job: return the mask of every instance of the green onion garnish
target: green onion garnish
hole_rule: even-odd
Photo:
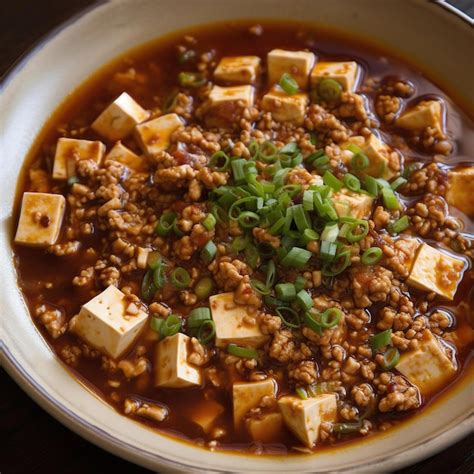
[[[258,352],[256,349],[252,348],[242,347],[235,344],[229,344],[227,347],[227,352],[231,354],[232,355],[243,358],[252,358],[257,359],[258,357]]]
[[[304,249],[296,247],[292,247],[289,251],[285,257],[280,262],[282,266],[287,267],[293,267],[299,269],[303,267],[309,261],[312,256],[312,253]]]
[[[337,325],[340,321],[343,315],[342,311],[335,307],[333,307],[326,310],[321,314],[320,319],[320,324],[323,329],[328,329],[333,327]]]
[[[193,289],[194,293],[195,293],[199,300],[203,300],[209,297],[212,292],[214,285],[212,278],[208,277],[202,277],[196,284]]]
[[[351,250],[345,250],[337,254],[333,261],[326,262],[323,266],[322,271],[322,275],[328,277],[332,277],[337,275],[343,272],[351,263]]]
[[[202,249],[200,255],[202,261],[206,264],[210,263],[214,258],[217,252],[217,248],[213,241],[211,240],[206,243],[206,244]]]
[[[291,328],[295,329],[300,327],[301,323],[299,315],[295,310],[290,307],[286,306],[280,306],[275,309],[277,314],[282,320],[285,325]]]
[[[252,228],[257,226],[260,222],[260,218],[258,214],[254,212],[250,211],[244,211],[239,215],[238,219],[239,225],[243,228]]]
[[[379,192],[379,187],[376,179],[371,176],[366,176],[364,180],[364,186],[366,190],[371,196],[376,197],[378,196]]]
[[[323,240],[321,241],[320,250],[320,258],[326,261],[330,261],[334,260],[337,252],[337,245],[334,243]]]
[[[208,319],[203,322],[200,326],[197,333],[197,337],[200,343],[205,345],[211,341],[214,337],[216,333],[216,326],[213,320]]]
[[[345,187],[354,192],[359,192],[361,188],[361,184],[359,179],[355,176],[349,173],[347,173],[344,177],[344,183]]]
[[[391,189],[395,191],[396,189],[406,183],[407,183],[407,179],[406,179],[402,177],[399,177],[396,179],[391,183],[390,184]]]
[[[295,153],[299,151],[298,146],[296,142],[290,142],[285,145],[279,150],[281,154],[282,153],[287,154],[291,154]]]
[[[250,244],[245,248],[244,253],[247,262],[249,266],[253,269],[257,267],[260,260],[260,257],[257,249],[254,244]]]
[[[307,291],[303,289],[298,292],[296,296],[296,300],[299,305],[303,310],[307,311],[312,308],[313,304],[313,301],[310,295]]]
[[[362,428],[362,424],[359,420],[359,422],[345,423],[334,423],[333,426],[333,431],[337,433],[343,434],[347,434],[357,432]]]
[[[364,220],[361,220],[349,217],[340,217],[340,222],[344,223],[343,227],[340,232],[340,236],[346,239],[352,243],[357,242],[363,239],[368,234],[369,228],[368,221]]]
[[[367,249],[366,249],[362,255],[361,258],[361,263],[365,265],[375,265],[382,257],[382,253],[383,253],[381,249],[377,247],[371,247]]]
[[[237,184],[246,182],[245,181],[245,166],[247,162],[245,159],[239,158],[240,159],[235,159],[231,161],[231,166],[233,174],[234,180]]]
[[[142,282],[141,289],[142,296],[145,301],[148,302],[152,299],[157,290],[156,286],[154,285],[153,278],[153,271],[154,270],[150,269],[145,273],[145,275]]]
[[[173,225],[176,219],[176,214],[172,212],[169,212],[162,214],[156,226],[155,231],[161,236],[166,236],[170,234],[173,229]]]
[[[164,321],[164,320],[155,316],[153,316],[150,321],[150,328],[156,332],[160,333],[161,331],[161,327]]]
[[[339,228],[337,223],[333,222],[326,224],[321,235],[321,240],[330,242],[334,242],[336,241],[339,234]]]
[[[396,196],[394,192],[391,188],[384,188],[386,187],[382,188],[381,193],[385,207],[390,210],[395,210],[399,208],[399,203]]]
[[[256,279],[252,279],[251,278],[250,283],[253,289],[262,295],[269,295],[271,292],[271,288],[261,281]]]
[[[313,211],[314,207],[314,191],[310,190],[306,190],[303,194],[303,199],[302,204],[305,211]]]
[[[275,293],[277,298],[283,301],[287,301],[288,302],[293,300],[296,296],[296,292],[294,284],[290,283],[280,283],[275,286]]]
[[[163,338],[171,336],[179,332],[181,328],[181,319],[177,315],[171,314],[166,319],[161,326],[160,334]]]
[[[211,313],[209,308],[204,307],[200,307],[192,310],[186,321],[186,325],[188,329],[195,329],[199,328],[204,321],[211,319]]]
[[[370,345],[373,350],[377,350],[381,348],[391,344],[391,341],[392,329],[388,329],[386,330],[371,336],[369,340]]]
[[[316,319],[319,319],[320,315],[316,312],[312,310],[304,312],[303,321],[305,325],[306,326],[315,332],[320,335],[322,335],[322,328],[320,322]]]
[[[280,76],[279,84],[282,89],[289,95],[293,95],[297,93],[298,91],[298,85],[296,81],[291,75],[287,73],[283,73],[281,77]]]
[[[341,84],[335,80],[330,78],[325,78],[320,81],[317,88],[319,96],[325,101],[330,102],[336,101],[340,99],[343,89]]]
[[[171,281],[174,286],[179,289],[187,288],[188,287],[191,280],[190,274],[188,272],[185,268],[181,267],[177,267],[172,271],[171,276]]]
[[[231,246],[232,250],[236,251],[234,252],[239,252],[243,250],[247,247],[250,242],[250,240],[248,236],[238,236],[232,241]]]
[[[297,387],[295,390],[296,393],[301,399],[306,400],[308,399],[308,395],[306,391],[303,387]]]
[[[202,73],[194,72],[180,72],[178,75],[178,81],[181,86],[186,87],[190,87],[195,88],[200,87],[206,84],[207,80]]]
[[[391,223],[387,226],[387,230],[392,234],[398,234],[403,231],[407,229],[410,225],[410,221],[408,216],[406,215],[405,215],[393,223]]]
[[[307,282],[303,275],[298,275],[296,278],[294,283],[295,287],[297,293],[303,289],[305,288]]]
[[[275,263],[271,260],[270,260],[267,265],[266,274],[266,278],[265,285],[269,288],[273,286],[276,276],[276,270]]]
[[[304,232],[304,230],[311,228],[311,222],[309,217],[307,213],[304,209],[302,204],[296,204],[292,208],[293,219],[297,227],[300,232]]]
[[[319,234],[313,229],[305,229],[302,235],[301,236],[299,241],[301,245],[306,246],[308,243],[319,239]]]
[[[217,222],[215,217],[212,213],[208,213],[204,220],[202,221],[202,225],[209,231],[210,231],[214,230],[216,223]]]
[[[332,171],[326,170],[323,176],[323,180],[326,185],[330,187],[336,192],[340,190],[343,186],[343,183],[330,172]]]
[[[370,163],[369,159],[366,154],[361,151],[355,153],[351,160],[351,166],[355,171],[360,172],[364,170],[368,167]]]
[[[400,354],[397,348],[393,347],[391,347],[384,353],[382,366],[384,370],[388,371],[395,367],[398,363],[400,358]]]
[[[208,167],[210,168],[220,172],[226,171],[229,169],[230,165],[230,159],[225,152],[221,151],[216,151],[210,158]]]

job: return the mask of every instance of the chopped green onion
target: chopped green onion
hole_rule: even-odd
[[[199,328],[204,321],[211,319],[211,313],[209,308],[205,307],[200,307],[192,310],[189,316],[186,321],[187,328],[192,330]]]
[[[306,400],[308,399],[308,395],[306,391],[303,387],[297,387],[295,390],[296,393],[301,399]]]
[[[161,332],[161,328],[164,322],[164,320],[155,316],[153,316],[150,321],[150,328],[156,332],[159,333]]]
[[[326,261],[330,261],[334,260],[337,252],[337,245],[334,243],[323,240],[321,241],[320,250],[320,258]]]
[[[200,343],[204,345],[209,343],[213,339],[216,334],[216,326],[213,320],[208,319],[203,322],[198,329],[197,335],[197,339],[198,339]]]
[[[408,216],[406,215],[405,215],[393,223],[391,223],[387,226],[387,230],[392,234],[398,234],[403,231],[407,229],[410,225],[410,221]]]
[[[339,234],[339,228],[337,223],[333,222],[326,224],[321,235],[321,240],[330,242],[334,242],[336,241]]]
[[[281,154],[282,153],[287,154],[291,154],[295,153],[299,151],[298,146],[296,142],[290,142],[285,145],[279,150]]]
[[[283,73],[281,77],[280,76],[279,84],[282,89],[289,95],[293,95],[297,93],[298,91],[298,84],[294,78],[289,74],[287,73]]]
[[[254,244],[249,244],[245,249],[244,254],[247,262],[249,266],[253,269],[257,267],[260,260],[260,257],[257,249]]]
[[[210,158],[208,167],[210,168],[220,172],[223,172],[228,170],[230,165],[230,159],[227,154],[223,151],[216,151]]]
[[[254,212],[248,211],[244,211],[239,215],[238,219],[239,225],[243,228],[252,228],[257,226],[260,222],[260,216]]]
[[[217,248],[215,244],[212,240],[209,240],[206,244],[202,249],[200,255],[201,258],[205,264],[207,264],[211,262],[214,258],[217,252]]]
[[[379,193],[379,186],[376,179],[371,176],[366,176],[364,180],[364,184],[365,188],[370,195],[374,197],[377,197]]]
[[[256,349],[252,348],[242,347],[235,344],[229,344],[227,347],[227,352],[231,354],[232,355],[243,358],[252,358],[257,359],[258,357],[258,352]]]
[[[195,50],[189,49],[179,54],[178,58],[178,62],[179,64],[183,64],[186,62],[195,58],[197,54]]]
[[[267,265],[266,276],[266,280],[265,285],[268,287],[272,287],[274,283],[276,275],[276,270],[275,263],[271,260],[270,260]]]
[[[176,334],[180,331],[181,327],[181,319],[176,315],[173,314],[169,315],[161,326],[161,331],[160,331],[162,338],[172,336]]]
[[[370,163],[369,159],[366,154],[361,151],[355,153],[352,158],[351,161],[351,166],[354,170],[359,172],[364,170],[368,167]]]
[[[299,241],[301,245],[306,246],[308,243],[319,239],[319,234],[313,229],[305,229],[302,235],[301,236]]]
[[[384,188],[391,189],[391,187],[387,180],[386,180],[382,178],[375,178],[380,188],[382,189]]]
[[[285,224],[285,217],[281,217],[270,227],[269,232],[272,235],[277,235],[283,228]]]
[[[381,192],[384,204],[385,207],[390,210],[395,210],[399,208],[399,203],[396,196],[394,192],[391,188],[382,188]]]
[[[289,303],[288,303],[281,301],[274,297],[269,295],[265,295],[267,296],[264,296],[264,301],[267,306],[276,308],[279,307],[289,307]]]
[[[296,300],[299,305],[302,309],[306,311],[312,308],[313,306],[313,301],[310,295],[307,291],[303,289],[303,290],[299,291],[296,296]]]
[[[294,284],[290,283],[280,283],[275,286],[275,293],[277,298],[283,301],[287,301],[288,302],[293,300],[296,296],[296,292]]]
[[[156,251],[155,251],[148,253],[147,263],[148,267],[152,270],[155,270],[162,262],[162,258],[160,253]]]
[[[260,242],[257,244],[257,248],[261,256],[265,258],[270,258],[275,252],[275,248],[268,242]]]
[[[324,171],[328,169],[329,165],[330,159],[327,155],[324,154],[313,160],[311,164],[313,168],[319,171]]]
[[[340,190],[343,186],[343,183],[330,172],[332,171],[326,170],[323,176],[323,180],[325,184],[331,188],[336,192]]]
[[[155,229],[156,232],[161,236],[166,236],[170,234],[173,229],[173,225],[176,219],[176,214],[172,212],[169,212],[162,214]]]
[[[370,345],[373,350],[377,350],[381,348],[391,344],[391,341],[392,329],[387,329],[370,337],[369,340]]]
[[[234,180],[237,184],[246,182],[245,181],[245,167],[244,167],[247,162],[245,159],[239,158],[240,159],[235,159],[231,161],[231,166]]]
[[[305,211],[313,211],[314,207],[314,191],[310,190],[306,190],[303,194],[303,199],[302,204]]]
[[[359,431],[362,427],[362,423],[359,421],[360,422],[344,423],[334,423],[333,426],[333,431],[337,433],[344,434],[354,433]]]
[[[344,229],[341,229],[340,236],[346,238],[350,243],[358,242],[364,238],[368,234],[369,228],[368,221],[356,219],[348,217],[343,217],[339,220],[344,223]]]
[[[304,230],[311,228],[311,222],[307,213],[304,209],[302,204],[296,204],[292,208],[293,219],[297,227],[300,232],[304,232]]]
[[[274,162],[277,158],[279,152],[277,147],[273,143],[269,141],[266,141],[260,145],[260,147],[258,155],[256,158],[266,163],[270,163]]]
[[[351,263],[351,254],[350,250],[345,250],[338,254],[337,254],[333,261],[328,262],[323,265],[322,271],[322,275],[328,277],[332,277],[337,275],[343,272]]]
[[[184,236],[184,232],[179,228],[178,224],[178,220],[176,218],[173,222],[172,227],[174,232],[176,236],[180,237]]]
[[[78,176],[70,176],[67,180],[68,187],[69,186],[71,186],[75,184],[80,182]]]
[[[359,192],[361,188],[361,184],[359,179],[355,176],[349,173],[347,173],[344,177],[344,183],[345,187],[354,192]]]
[[[287,326],[295,329],[300,327],[301,323],[299,315],[295,310],[287,306],[281,306],[276,308],[276,312],[278,316],[282,319],[283,323]]]
[[[269,295],[271,292],[271,288],[261,281],[256,279],[252,279],[251,278],[250,283],[253,289],[262,295]]]
[[[388,371],[395,367],[398,363],[400,358],[400,354],[397,348],[393,347],[391,347],[384,353],[382,366],[384,370]]]
[[[217,222],[215,217],[212,213],[208,213],[204,220],[202,221],[202,225],[209,231],[210,231],[214,230],[216,223]]]
[[[171,281],[173,285],[177,288],[181,289],[186,288],[188,287],[191,280],[190,274],[188,272],[185,268],[181,267],[176,267],[171,274]]]
[[[335,307],[331,307],[333,308],[329,308],[322,313],[320,319],[320,324],[323,329],[328,329],[333,327],[337,325],[340,321],[343,315],[342,311]]]
[[[375,265],[382,257],[382,253],[383,253],[381,249],[377,247],[371,247],[367,249],[366,249],[362,255],[361,258],[361,263],[365,265]]]
[[[193,290],[195,294],[198,298],[199,300],[203,300],[209,297],[212,292],[214,285],[213,279],[209,277],[202,277],[196,284],[193,289]]]
[[[232,241],[231,246],[232,250],[236,251],[234,252],[239,252],[245,249],[248,245],[250,241],[249,237],[247,236],[238,236]]]
[[[153,271],[153,281],[156,288],[157,289],[162,289],[165,284],[167,279],[165,274],[165,270],[166,264],[160,263],[157,268],[156,267]]]
[[[333,102],[339,100],[341,96],[343,89],[341,84],[335,80],[330,78],[325,78],[320,81],[317,88],[319,96],[324,100],[328,102]]]
[[[287,255],[281,260],[281,265],[285,267],[293,267],[298,269],[303,267],[309,261],[312,256],[312,253],[304,249],[296,247],[292,247],[289,251]]]
[[[180,72],[178,75],[178,81],[181,86],[186,87],[190,87],[195,88],[203,86],[207,81],[202,73],[194,72]]]
[[[407,183],[407,179],[406,179],[402,177],[399,177],[391,183],[390,184],[391,189],[395,191],[397,188]]]
[[[294,283],[296,292],[298,293],[300,291],[305,288],[307,281],[302,275],[298,275],[296,278]]]
[[[322,335],[322,328],[320,322],[315,319],[314,316],[319,317],[319,313],[316,313],[312,310],[304,312],[303,321],[305,325],[313,331],[320,335]]]

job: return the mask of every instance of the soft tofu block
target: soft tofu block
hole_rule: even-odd
[[[278,400],[278,405],[282,414],[285,424],[303,444],[309,448],[313,447],[319,438],[320,425],[324,422],[335,422],[337,419],[337,409],[336,396],[333,394],[323,394],[316,397],[303,400],[298,397],[292,396],[284,396]]]
[[[457,371],[455,366],[446,353],[438,339],[429,330],[425,330],[422,338],[419,342],[419,346],[416,350],[403,353],[395,368],[410,381],[413,385],[417,386],[423,396],[427,396],[437,391],[449,381]]]
[[[216,347],[226,348],[231,342],[241,346],[252,347],[260,347],[266,343],[269,336],[263,334],[257,324],[248,324],[245,320],[246,316],[252,316],[247,305],[239,305],[234,302],[234,292],[229,292],[212,296],[209,298],[212,315],[216,328]]]
[[[144,165],[144,159],[136,154],[131,150],[118,141],[106,156],[105,161],[110,160],[118,162],[124,165],[133,170],[138,171],[142,170]]]
[[[124,92],[102,112],[92,124],[92,129],[102,136],[111,141],[121,140],[131,133],[136,125],[148,119],[150,113],[144,109],[128,94]]]
[[[247,429],[253,440],[265,443],[269,443],[274,442],[280,439],[283,426],[283,419],[281,413],[267,413],[258,418],[250,418],[247,423]]]
[[[178,115],[174,113],[170,113],[159,117],[136,126],[136,136],[144,152],[150,156],[154,156],[168,148],[170,144],[170,137],[176,130],[184,125]]]
[[[321,80],[328,78],[335,80],[341,85],[344,91],[353,92],[356,88],[358,76],[358,64],[353,61],[346,62],[318,62],[311,73],[311,87],[317,87]]]
[[[337,213],[339,217],[345,217],[350,216],[359,219],[366,219],[371,216],[374,198],[364,194],[356,193],[346,189],[342,189],[331,197],[332,200]]]
[[[190,339],[186,334],[178,333],[170,337],[165,338],[157,344],[155,351],[154,367],[155,373],[155,386],[159,387],[174,388],[179,388],[197,386],[201,384],[202,377],[200,369],[188,363],[189,345]]]
[[[430,127],[434,128],[441,132],[443,131],[442,106],[440,101],[436,100],[430,100],[428,101],[422,101],[415,106],[402,113],[396,122],[397,126],[408,130],[417,131]]]
[[[105,153],[105,145],[99,141],[95,141],[66,138],[60,138],[58,141],[55,154],[52,177],[58,180],[67,180],[75,171],[75,164],[80,160],[91,160],[99,164],[101,163]]]
[[[313,53],[305,51],[288,51],[280,49],[274,49],[267,54],[267,61],[269,84],[272,85],[277,84],[284,73],[290,74],[296,81],[299,87],[304,90],[307,88],[309,75],[315,63],[315,56]]]
[[[112,285],[81,307],[80,314],[73,317],[70,323],[70,329],[88,344],[114,359],[121,357],[132,345],[142,330],[148,318],[147,313],[140,308],[136,314],[130,314],[126,311],[130,303],[123,292]]]
[[[396,174],[389,166],[390,155],[392,151],[388,145],[386,144],[375,135],[371,134],[362,144],[357,136],[349,140],[351,143],[355,142],[367,156],[369,160],[369,165],[363,172],[366,174],[371,176],[388,180],[394,177]]]
[[[469,166],[467,167],[459,168],[448,173],[448,187],[446,197],[448,203],[461,211],[468,216],[473,217],[474,215],[474,166]]]
[[[244,417],[252,408],[256,408],[261,402],[262,398],[266,396],[275,397],[276,389],[276,384],[272,378],[268,378],[264,380],[256,382],[237,382],[233,384],[233,405],[234,425],[236,429],[241,428]]]
[[[209,433],[214,426],[216,419],[224,412],[224,408],[221,404],[214,400],[210,399],[208,400],[203,400],[195,403],[191,406],[189,411],[191,420],[202,428],[205,433]]]
[[[23,196],[19,222],[15,238],[17,244],[40,247],[46,247],[55,244],[59,236],[66,205],[66,201],[63,195],[56,194],[25,192]]]
[[[223,57],[220,61],[214,72],[214,77],[216,80],[235,84],[254,84],[258,75],[261,59],[257,56],[237,56],[235,57]]]
[[[291,122],[297,125],[303,124],[306,107],[309,101],[308,95],[305,93],[299,93],[292,95],[286,94],[279,86],[275,86],[266,94],[264,96],[262,100],[262,109],[268,112],[271,112],[274,119],[279,122]]]
[[[424,242],[419,248],[409,276],[407,280],[408,284],[415,287],[429,292],[433,292],[449,300],[453,300],[459,281],[460,283],[465,265],[464,260],[453,257],[434,248]]]

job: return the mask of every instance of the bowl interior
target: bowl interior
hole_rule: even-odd
[[[422,70],[430,72],[441,86],[449,87],[452,77],[456,78],[456,97],[469,109],[474,110],[474,90],[472,86],[474,62],[465,63],[474,39],[474,32],[468,24],[434,4],[416,0],[375,2],[371,0],[342,0],[335,2],[320,0],[295,0],[291,2],[268,0],[226,0],[200,0],[199,5],[193,0],[181,0],[178,6],[171,0],[118,1],[100,4],[56,31],[13,71],[3,84],[0,100],[0,120],[2,159],[0,178],[3,193],[0,202],[0,260],[3,282],[0,292],[3,362],[18,381],[38,402],[67,425],[97,444],[135,462],[157,469],[234,471],[279,471],[374,470],[392,469],[415,461],[455,441],[468,431],[472,412],[472,386],[465,385],[453,391],[433,408],[404,427],[366,441],[310,456],[276,458],[239,456],[218,452],[211,453],[157,434],[117,413],[73,379],[52,353],[33,325],[16,284],[11,248],[12,210],[17,178],[24,158],[43,124],[65,97],[97,69],[128,49],[152,39],[190,25],[249,17],[287,19],[309,21],[370,39],[378,45],[400,53]],[[449,42],[439,32],[449,30]]]

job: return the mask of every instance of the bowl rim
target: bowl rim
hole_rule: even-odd
[[[152,455],[146,450],[121,440],[83,419],[80,415],[66,407],[58,400],[50,396],[47,392],[21,365],[8,348],[0,333],[0,364],[26,394],[50,415],[69,429],[90,442],[112,454],[147,468],[153,468],[158,459],[159,465],[175,472],[205,472],[214,473],[235,472],[208,468],[204,471],[197,468],[195,464],[182,463],[162,456],[156,453]],[[474,413],[471,411],[457,424],[439,434],[420,441],[404,451],[393,455],[386,459],[367,462],[352,466],[358,472],[377,472],[402,468],[425,459],[448,447],[473,432],[472,423],[474,419]],[[64,30],[71,26],[93,11],[110,2],[110,0],[96,0],[95,2],[78,11],[48,31],[31,44],[0,76],[0,94],[4,91],[12,79],[21,72],[25,65],[50,42]],[[453,15],[463,22],[474,25],[474,19],[446,0],[433,0],[432,4],[439,7],[448,15]],[[420,458],[419,449],[423,444],[423,453]],[[420,4],[420,0],[411,0]]]

